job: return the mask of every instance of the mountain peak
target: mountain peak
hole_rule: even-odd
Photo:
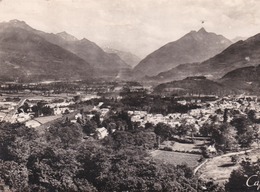
[[[20,24],[18,23],[22,24],[20,23],[25,24],[27,24],[23,21],[18,20],[16,19],[12,19],[14,20],[10,20],[9,23]]]
[[[198,33],[207,33],[207,32],[203,26],[199,31],[198,29]]]
[[[26,23],[26,22],[15,19],[11,20],[10,21],[6,23],[4,21],[4,23],[14,27],[18,27],[21,28],[29,30],[27,29],[33,29],[27,24]]]
[[[65,31],[55,34],[59,36],[62,38],[67,41],[77,41],[78,39],[72,35],[67,33],[68,32]]]

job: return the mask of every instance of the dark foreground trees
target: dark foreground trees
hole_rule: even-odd
[[[194,192],[198,191],[199,184],[197,179],[193,177],[189,168],[182,166],[177,167],[154,161],[149,154],[145,150],[153,147],[155,139],[155,134],[141,131],[131,132],[117,131],[107,137],[106,140],[100,141],[94,140],[93,138],[83,139],[83,128],[76,124],[66,123],[57,123],[51,126],[40,135],[34,130],[19,124],[0,123],[0,148],[1,152],[0,161],[0,176],[3,181],[12,191],[17,192],[41,191],[54,192],[64,191],[73,192],[80,191],[84,192],[107,191],[173,191],[180,192],[185,191]]]

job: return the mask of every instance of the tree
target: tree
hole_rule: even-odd
[[[41,108],[41,113],[45,116],[53,115],[54,113],[54,109],[48,106],[45,106]]]
[[[173,128],[170,126],[164,123],[159,123],[155,126],[154,130],[155,134],[159,135],[162,139],[163,141],[166,140],[170,139],[172,137],[173,133]]]
[[[204,123],[202,127],[201,126],[199,130],[200,134],[200,135],[205,136],[210,136],[212,134],[213,126],[213,125],[208,123]]]
[[[247,117],[243,116],[240,116],[235,118],[231,121],[231,125],[232,125],[236,128],[238,137],[238,141],[242,148],[243,147],[249,147],[253,142],[255,138],[255,134],[257,130],[255,128],[252,123]]]
[[[97,126],[100,127],[101,125],[100,114],[95,114],[92,118],[92,120],[96,122]]]
[[[242,148],[243,147],[250,147],[253,142],[255,141],[255,137],[257,136],[256,134],[256,130],[252,127],[254,126],[248,126],[246,131],[242,133],[241,132],[238,136],[238,141]]]
[[[234,162],[232,163],[237,164],[239,161],[239,156],[237,155],[232,155],[231,158],[231,162]]]
[[[98,128],[96,122],[92,120],[88,120],[82,125],[83,131],[84,133],[88,135],[94,134],[95,133],[97,128]]]
[[[224,112],[223,118],[223,122],[226,123],[228,119],[228,109],[225,109]]]
[[[237,148],[238,147],[238,143],[236,139],[237,133],[236,129],[228,124],[226,123],[216,126],[214,126],[212,132],[212,138],[216,145],[216,148],[223,151],[233,150]]]
[[[176,127],[176,133],[180,138],[188,135],[189,129],[190,131],[190,126],[188,125],[184,122],[182,123],[181,124],[181,125]]]
[[[83,137],[82,129],[79,125],[71,123],[71,124],[68,125],[67,123],[65,124],[57,124],[50,127],[46,133],[46,137],[48,142],[55,144],[59,144],[61,147],[68,148],[81,142]]]

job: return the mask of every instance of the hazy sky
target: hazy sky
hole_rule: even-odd
[[[79,38],[85,37],[101,46],[109,45],[113,47],[130,51],[141,57],[145,56],[168,42],[176,40],[185,34],[192,30],[197,30],[203,26],[208,31],[221,34],[231,39],[238,36],[247,37],[260,33],[260,0],[0,0],[0,21],[8,21],[12,19],[16,19],[23,20],[36,29],[55,33],[65,31]],[[201,21],[205,21],[203,25]]]

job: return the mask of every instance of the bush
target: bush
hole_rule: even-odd
[[[170,147],[165,147],[161,150],[168,151],[172,151],[174,150]]]

